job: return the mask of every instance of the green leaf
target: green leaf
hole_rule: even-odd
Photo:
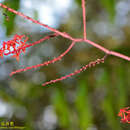
[[[86,80],[81,80],[79,85],[78,88],[76,96],[76,101],[75,103],[78,114],[79,124],[81,130],[85,130],[86,129],[92,124],[93,124],[92,117],[91,104],[89,100],[89,96],[87,95],[89,95],[88,86],[86,82]]]
[[[70,118],[69,120],[70,116],[69,118],[70,113],[69,115],[69,110],[68,105],[65,99],[64,91],[60,89],[56,89],[56,90],[53,97],[52,101],[57,114],[59,119],[60,125],[60,126],[65,128],[69,128],[70,122]]]
[[[82,0],[75,0],[78,5],[81,6]]]
[[[114,22],[116,12],[115,11],[115,4],[116,4],[115,0],[101,0],[101,4],[102,4],[109,14],[111,22]]]
[[[13,31],[15,26],[15,19],[16,15],[10,12],[5,9],[4,8],[3,13],[7,15],[7,17],[4,17],[4,24],[6,28],[6,35],[10,35]],[[4,4],[11,8],[15,10],[18,10],[19,8],[19,6],[20,0],[13,0],[13,3],[12,0],[7,0],[2,4]],[[8,16],[8,21],[7,19]]]

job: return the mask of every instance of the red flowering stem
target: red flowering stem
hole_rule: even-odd
[[[35,68],[41,67],[42,66],[46,66],[50,64],[55,63],[57,61],[61,60],[72,48],[75,44],[75,42],[72,42],[71,44],[66,51],[59,56],[49,61],[44,62],[44,63],[31,66],[27,67],[23,69],[20,69],[10,73],[10,77],[11,76],[15,74],[18,73],[29,70]]]
[[[73,38],[69,35],[67,33],[61,32],[53,28],[49,27],[49,26],[38,21],[31,18],[32,17],[27,16],[22,13],[15,10],[6,6],[7,5],[3,5],[1,2],[0,5],[1,7],[6,9],[11,12],[22,17],[31,21],[34,23],[38,24],[44,27],[49,29],[49,30],[54,32],[62,36],[71,40],[73,40]]]
[[[27,16],[20,12],[14,10],[10,8],[5,5],[4,6],[1,2],[0,5],[3,9],[4,8],[13,13],[15,13],[15,14],[25,18],[26,19],[27,19],[35,23],[47,28],[52,31],[62,36],[75,42],[84,42],[88,43],[104,52],[109,55],[111,55],[122,58],[123,59],[130,61],[130,57],[124,55],[113,51],[109,51],[109,50],[103,47],[102,46],[95,43],[87,39],[83,38],[85,39],[81,39],[79,38],[77,39],[72,37],[66,33],[65,32],[61,32],[53,28],[49,27],[49,26],[39,22],[39,21],[33,19]],[[82,0],[82,7],[84,11],[83,10],[84,14],[83,12],[84,24],[84,37],[86,36],[86,25],[85,25],[86,23],[85,16],[86,18],[85,13],[85,2],[86,1]]]
[[[29,44],[19,48],[18,49],[11,52],[5,53],[3,54],[6,55],[13,54],[17,52],[15,51],[19,51],[26,48],[36,45],[40,43],[53,37],[55,37],[59,35],[55,33],[50,35],[49,35],[39,40],[34,42],[34,43]]]
[[[84,66],[78,70],[74,71],[74,72],[69,74],[65,76],[63,76],[57,79],[53,80],[51,80],[42,84],[42,86],[44,86],[48,85],[52,83],[55,83],[62,80],[66,79],[75,75],[81,72],[86,70],[88,68],[93,67],[97,64],[104,63],[104,59],[105,60],[107,56],[106,54],[103,58],[99,59],[98,59],[95,61],[91,62],[88,64]]]
[[[82,0],[82,5],[83,17],[83,24],[84,28],[83,26],[84,30],[84,34],[83,32],[84,38],[85,41],[86,39],[86,11],[85,4],[85,0]]]
[[[55,29],[50,27],[47,25],[42,23],[27,16],[20,12],[19,12],[7,7],[5,4],[4,6],[1,2],[0,5],[3,9],[4,8],[13,13],[31,21],[34,23],[38,24],[44,27],[45,27],[51,31],[56,33],[57,35],[61,35],[61,36],[70,40],[72,40],[72,43],[67,50],[58,57],[53,59],[49,61],[47,61],[41,64],[36,65],[22,69],[17,70],[11,73],[10,75],[11,75],[24,71],[35,68],[42,66],[46,66],[47,65],[55,62],[63,58],[72,48],[76,42],[85,42],[99,49],[104,52],[108,55],[111,55],[122,58],[123,59],[130,61],[130,57],[124,55],[117,52],[111,51],[110,51],[107,49],[87,39],[86,38],[86,19],[85,4],[85,0],[82,0],[82,4],[83,18],[83,27],[84,25],[83,30],[84,30],[83,33],[83,37],[85,38],[81,39],[79,38],[77,39],[72,37],[65,32],[61,32]],[[54,83],[67,78],[79,73],[82,71],[87,69],[89,67],[97,65],[95,64],[103,63],[106,56],[101,59],[97,59],[96,61],[92,62],[91,61],[88,65],[84,66],[78,70],[77,70],[74,72],[60,78],[55,80],[52,80],[43,84],[43,86],[48,85],[46,84]],[[21,51],[24,51],[26,47],[28,47],[38,44],[46,39],[44,39],[44,38],[40,40],[29,45],[24,45],[19,48],[19,50],[22,49],[24,49]],[[122,121],[126,121],[126,119],[128,123],[129,122],[130,114],[126,116],[125,117]],[[3,56],[3,52],[1,49],[1,54],[0,52],[1,57]],[[19,51],[17,50],[14,50],[16,54],[17,54],[17,53],[17,51],[19,55]],[[17,55],[15,56],[18,57]]]

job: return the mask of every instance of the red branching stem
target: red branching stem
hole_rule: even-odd
[[[106,54],[103,58],[99,59],[98,59],[95,61],[91,62],[88,64],[84,66],[78,70],[74,71],[74,72],[69,74],[65,76],[63,76],[57,79],[53,80],[51,80],[42,84],[42,86],[44,86],[48,85],[52,83],[55,83],[62,80],[66,79],[75,75],[81,72],[86,70],[88,68],[93,67],[97,64],[104,63],[104,59],[105,60],[107,56]]]
[[[63,37],[68,39],[72,41],[71,45],[70,45],[66,51],[65,51],[59,56],[49,61],[47,61],[41,64],[35,65],[21,69],[15,71],[10,74],[11,77],[13,75],[20,72],[29,70],[30,69],[37,68],[42,66],[46,66],[62,59],[72,48],[75,44],[75,43],[80,42],[85,42],[99,49],[104,52],[105,52],[106,56],[100,59],[98,59],[95,61],[89,63],[88,65],[84,66],[78,70],[77,70],[74,72],[60,78],[53,80],[50,81],[43,84],[43,86],[60,81],[64,79],[68,78],[81,72],[82,71],[86,70],[88,68],[97,65],[95,64],[103,63],[107,55],[111,55],[124,59],[130,61],[130,57],[124,55],[117,52],[111,51],[96,43],[91,41],[86,38],[86,13],[85,4],[85,0],[82,0],[82,5],[83,23],[83,39],[78,38],[74,38],[70,36],[70,35],[65,32],[60,32],[60,31],[48,26],[48,25],[42,23],[38,21],[31,18],[32,17],[27,16],[22,13],[15,10],[6,6],[1,3],[0,4],[1,7],[6,9],[11,12],[24,18],[42,26],[55,33],[55,34],[47,36],[31,44],[26,44],[27,39],[25,39],[23,43],[22,38],[20,42],[22,43],[18,49],[14,49],[14,51],[9,51],[9,53],[4,53],[5,48],[4,45],[2,49],[0,49],[0,56],[3,57],[3,55],[9,54],[10,53],[15,54],[14,57],[16,57],[18,61],[19,59],[19,55],[21,52],[25,52],[25,49],[28,47],[30,47],[40,43],[44,41],[45,40],[50,39],[52,37],[60,35]],[[9,46],[7,49],[8,51],[10,46],[14,46],[15,47],[14,40],[10,40],[12,41],[6,42],[4,43],[5,46],[5,43]],[[130,115],[129,113],[129,117],[125,117],[125,119],[123,119],[123,121],[127,119],[128,120],[130,120]],[[15,35],[18,37],[19,37],[19,35]],[[15,42],[16,43],[17,43],[17,39]]]
[[[82,6],[83,18],[83,24],[84,28],[83,26],[84,31],[83,36],[84,36],[84,40],[86,40],[86,11],[85,4],[85,0],[82,0]]]
[[[57,61],[61,60],[72,48],[75,44],[75,42],[72,42],[71,44],[65,52],[64,52],[59,56],[49,61],[44,62],[44,63],[31,66],[21,69],[11,72],[10,75],[11,76],[17,73],[18,73],[29,70],[35,68],[41,67],[42,66],[46,66],[50,64],[55,63]]]
[[[87,39],[83,41],[99,49],[107,54],[109,54],[109,50],[96,43],[91,41]]]
[[[111,55],[122,58],[123,59],[130,61],[130,57],[124,55],[117,52],[111,51],[110,50],[108,54]]]
[[[32,17],[27,16],[22,13],[15,10],[6,6],[7,5],[3,5],[1,2],[0,5],[1,7],[6,9],[11,12],[22,17],[31,21],[34,23],[38,24],[50,30],[51,31],[56,33],[68,39],[73,40],[73,38],[69,35],[67,33],[61,32],[51,27],[49,27],[49,26],[38,21],[31,18]]]
[[[55,37],[59,35],[55,33],[56,34],[52,34],[45,37],[37,41],[35,41],[35,42],[25,46],[22,48],[27,48],[38,44],[53,37]]]
[[[100,45],[98,45],[98,44],[91,41],[85,38],[86,36],[86,23],[85,16],[86,18],[85,11],[85,0],[82,0],[82,3],[83,13],[84,11],[83,15],[84,19],[83,17],[84,21],[84,39],[79,39],[81,38],[77,39],[72,37],[68,34],[64,32],[61,32],[53,28],[49,27],[49,26],[39,22],[39,21],[33,19],[27,16],[20,12],[14,10],[10,8],[5,5],[4,6],[1,2],[0,5],[3,9],[4,8],[13,13],[15,13],[15,14],[25,18],[26,19],[27,19],[35,23],[47,28],[53,32],[54,32],[60,35],[65,38],[69,39],[75,42],[75,43],[78,42],[84,42],[88,43],[104,52],[107,54],[122,58],[123,59],[130,61],[130,57],[124,55],[113,51],[109,51],[109,50],[105,48]]]
[[[124,55],[117,52],[111,51],[110,51],[107,49],[98,44],[87,39],[83,41],[99,49],[109,55],[111,55],[122,58],[123,59],[130,61],[130,57]]]

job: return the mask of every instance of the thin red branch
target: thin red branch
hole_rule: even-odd
[[[27,16],[22,13],[15,10],[6,6],[7,5],[3,5],[1,2],[0,5],[1,7],[6,9],[11,12],[22,17],[31,21],[34,23],[38,24],[50,30],[51,31],[56,33],[68,39],[73,40],[73,38],[69,35],[67,33],[61,32],[51,27],[49,27],[49,26],[38,21],[31,18],[32,17]]]
[[[82,8],[83,20],[83,25],[84,33],[83,31],[84,40],[86,40],[86,11],[85,4],[85,0],[82,0]]]
[[[75,42],[72,42],[71,44],[65,52],[64,52],[59,56],[49,61],[44,62],[44,63],[31,66],[21,69],[11,72],[10,75],[11,76],[17,73],[18,73],[29,70],[35,68],[41,67],[42,66],[46,66],[50,64],[55,63],[57,61],[61,60],[72,48],[75,44]]]
[[[108,54],[111,55],[122,58],[123,59],[130,61],[130,57],[124,55],[117,52],[111,51],[110,50]]]
[[[98,44],[87,39],[83,41],[99,49],[109,55],[111,55],[122,58],[123,59],[130,61],[130,57],[124,55],[117,52],[111,51],[110,51],[107,49]]]
[[[43,38],[37,41],[35,41],[35,42],[25,46],[22,48],[27,48],[38,44],[53,37],[55,37],[59,35],[55,33],[47,36],[46,36]]]
[[[98,59],[95,61],[91,62],[88,64],[84,66],[78,70],[74,71],[74,72],[69,74],[65,76],[63,76],[54,80],[51,80],[42,84],[42,86],[44,86],[48,85],[52,83],[55,83],[62,80],[66,79],[75,75],[81,72],[86,70],[88,68],[93,67],[97,64],[104,63],[104,59],[105,60],[107,56],[106,54],[103,58],[99,59]]]
[[[109,54],[109,50],[96,43],[91,41],[87,39],[83,41],[95,47],[96,48],[97,48],[102,51],[106,53],[107,54]]]

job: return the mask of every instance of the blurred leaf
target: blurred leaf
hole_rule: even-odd
[[[38,12],[35,8],[33,11],[34,15],[34,19],[38,19],[39,15],[38,17]]]
[[[96,85],[96,86],[100,87],[104,87],[108,82],[108,75],[106,70],[104,69],[103,71],[102,69],[102,73],[101,71],[97,78]]]
[[[78,5],[81,6],[82,1],[80,0],[75,0]]]
[[[113,105],[112,101],[113,102],[113,100],[111,100],[109,97],[105,99],[103,103],[103,106],[104,112],[108,121],[109,125],[112,129],[113,130],[117,129],[120,130],[121,130],[120,125],[119,126],[120,122],[120,120],[118,123],[118,117],[119,116],[115,115],[113,107],[112,103]]]
[[[5,9],[4,10],[3,14],[4,12],[7,16],[6,18],[5,16],[4,19],[4,24],[6,28],[6,34],[9,35],[13,32],[15,25],[15,19],[16,15],[10,12]],[[19,8],[20,0],[12,0],[14,1],[10,0],[6,0],[3,4],[4,4],[11,8],[15,10],[18,10]],[[8,17],[8,21],[7,18]]]
[[[69,121],[70,123],[69,118],[69,110],[67,104],[65,100],[64,93],[61,89],[56,89],[56,91],[55,92],[52,100],[54,105],[55,109],[60,121],[59,121],[61,126],[67,128],[65,127],[69,127]]]
[[[121,53],[125,55],[130,56],[130,47],[128,46],[121,46],[112,50],[120,53]]]
[[[127,86],[125,80],[126,80],[125,76],[126,77],[125,69],[122,68],[124,68],[123,64],[119,64],[121,65],[117,65],[116,70],[116,76],[118,76],[118,80],[116,81],[117,83],[116,87],[117,85],[118,97],[119,103],[118,101],[119,105],[118,104],[119,108],[118,110],[122,107],[126,107],[125,104],[126,106],[127,98],[127,94],[128,96],[127,91]]]
[[[109,13],[111,22],[114,22],[115,14],[116,14],[115,9],[115,3],[116,5],[115,0],[101,0],[101,4],[104,6],[108,13]]]
[[[115,114],[115,107],[117,104],[116,98],[112,98],[116,95],[114,95],[114,91],[113,84],[112,85],[112,89],[110,84],[112,79],[111,80],[111,75],[110,71],[105,74],[107,78],[107,81],[103,83],[106,83],[106,85],[104,86],[108,87],[107,94],[103,101],[102,105],[103,109],[105,115],[107,120],[108,120],[109,126],[110,126],[112,130],[118,129],[119,130],[121,129],[119,124],[121,123],[119,122],[118,121],[118,117],[116,112]]]
[[[80,86],[79,84],[78,88],[76,102],[76,107],[78,111],[79,119],[80,130],[84,130],[88,128],[92,123],[92,119],[91,106],[89,101],[88,92],[88,87],[86,81],[87,80],[83,80],[80,82]]]

